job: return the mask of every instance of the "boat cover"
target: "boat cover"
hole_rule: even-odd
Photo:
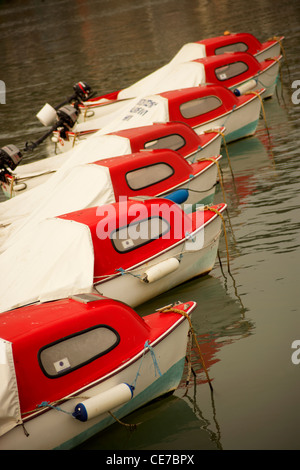
[[[90,231],[88,226],[73,221],[56,218],[50,218],[42,221],[32,227],[0,256],[0,271],[2,275],[0,286],[0,313],[21,306],[40,301],[47,301],[66,297],[79,293],[91,291],[93,284],[94,262],[94,250]]]
[[[117,127],[120,120],[120,116],[126,116],[131,110],[140,105],[143,99],[149,101],[149,95],[154,95],[168,91],[186,88],[195,87],[205,83],[205,69],[203,64],[193,61],[176,64],[166,70],[166,72],[159,75],[152,74],[144,78],[140,86],[133,84],[131,94],[136,96],[115,113],[111,113],[92,120],[81,123],[75,125],[74,129],[77,132],[83,132],[93,129],[101,129],[101,133],[103,134],[122,129],[140,126],[147,124],[141,123],[141,119],[144,115],[141,110],[135,115],[138,119],[134,121],[128,118],[122,123],[122,127]],[[157,111],[148,105],[148,112],[147,114],[148,124],[155,122],[160,122],[161,118]],[[150,115],[153,115],[153,119],[149,120]],[[166,121],[165,116],[162,122]],[[123,89],[122,93],[126,93]]]
[[[108,122],[102,129],[98,130],[96,134],[103,135],[121,130],[133,128],[150,125],[154,123],[164,123],[169,121],[168,103],[167,99],[159,95],[153,95],[151,94],[144,97],[134,99],[128,104],[120,110],[117,116],[113,120]],[[79,123],[77,130],[80,131],[90,127],[91,122]],[[98,121],[97,117],[93,122]]]
[[[17,384],[12,349],[12,344],[4,339],[0,338],[0,378],[1,376],[0,385],[0,436],[6,433],[18,424],[22,423]]]
[[[109,173],[104,168],[86,165],[88,163],[107,158],[131,153],[131,147],[130,140],[124,137],[113,135],[99,135],[95,134],[74,148],[71,158],[67,159],[64,163],[45,183],[0,204],[0,224],[0,228],[0,253],[5,249],[4,244],[12,234],[30,220],[35,220],[44,214],[43,218],[50,217],[95,205],[114,202],[114,195]]]
[[[120,91],[118,95],[119,99],[133,98],[139,96],[150,93],[158,93],[153,89],[159,89],[159,83],[168,81],[168,86],[173,86],[172,80],[176,75],[176,69],[178,65],[202,58],[206,56],[205,49],[205,45],[193,43],[188,43],[182,47],[169,63],[143,78],[129,87]],[[180,86],[171,89],[180,88],[190,86],[185,84],[189,82],[189,77],[182,76],[180,79]],[[198,67],[200,75],[202,73]]]

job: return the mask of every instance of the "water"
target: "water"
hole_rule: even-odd
[[[138,311],[143,314],[177,299],[197,301],[198,307],[193,316],[193,322],[214,389],[211,395],[197,356],[193,354],[193,367],[197,377],[192,376],[187,394],[184,379],[175,394],[141,409],[124,419],[127,423],[141,423],[133,433],[117,423],[79,448],[113,450],[170,449],[299,449],[298,425],[300,417],[299,393],[300,366],[292,363],[292,342],[300,338],[299,303],[299,227],[300,221],[299,106],[292,103],[292,83],[300,78],[299,59],[300,47],[300,2],[261,0],[230,2],[226,0],[216,2],[189,0],[122,0],[48,0],[0,1],[1,68],[0,79],[6,83],[6,105],[0,105],[0,146],[13,143],[21,147],[28,140],[34,140],[41,135],[42,129],[35,116],[46,101],[55,105],[71,94],[73,84],[84,79],[100,94],[126,87],[169,61],[183,44],[219,34],[226,30],[251,32],[262,40],[283,33],[286,38],[284,43],[289,68],[282,67],[283,82],[277,97],[264,103],[270,138],[261,119],[256,136],[228,145],[234,176],[233,181],[225,156],[222,163],[224,182],[232,230],[227,222],[230,258],[230,274],[227,270],[224,237],[220,244],[221,266],[218,261],[209,275],[185,284],[140,307]],[[26,155],[26,161],[38,159],[53,152],[50,143],[46,142],[31,155]],[[217,202],[223,198],[220,190],[215,197]]]

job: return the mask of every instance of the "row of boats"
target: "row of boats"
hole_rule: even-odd
[[[260,43],[252,34],[229,34],[185,45],[169,63],[126,89],[100,96],[94,96],[90,87],[82,81],[75,85],[73,95],[56,107],[46,104],[36,116],[48,129],[38,141],[27,143],[22,151],[11,143],[0,150],[0,174],[1,186],[8,199],[0,204],[0,269],[3,275],[0,288],[0,366],[0,449],[70,449],[144,404],[177,388],[182,377],[192,313],[197,303],[177,301],[143,317],[134,312],[134,308],[184,282],[211,271],[215,263],[227,206],[225,202],[214,204],[215,187],[221,180],[220,163],[222,145],[255,134],[264,100],[274,94],[280,70],[282,36]],[[24,155],[50,137],[59,153],[32,163],[22,161]]]

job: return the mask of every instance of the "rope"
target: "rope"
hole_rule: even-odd
[[[230,272],[229,253],[228,242],[227,238],[227,234],[225,222],[223,215],[215,208],[210,206],[204,206],[203,208],[201,207],[197,209],[198,211],[201,210],[209,210],[215,213],[221,218],[223,225],[224,231],[224,235],[226,247],[227,257],[227,263],[228,271]]]
[[[206,367],[205,364],[197,338],[194,330],[192,324],[190,316],[183,310],[172,307],[171,308],[167,307],[160,309],[159,311],[163,313],[171,312],[178,313],[184,316],[188,320],[191,334],[192,334],[194,340],[197,347],[201,362],[204,370],[211,390],[213,390],[213,389],[209,375]]]
[[[210,158],[201,158],[197,159],[197,162],[205,161],[207,160],[211,161],[216,164],[219,176],[219,180],[221,187],[223,195],[224,203],[226,202],[225,193],[223,183],[223,178],[221,172],[220,166],[218,161],[212,157]]]
[[[266,128],[269,138],[270,136],[270,135],[267,123],[265,111],[263,103],[263,100],[259,92],[253,91],[247,91],[249,92],[245,92],[244,95],[251,94],[253,94],[258,97],[261,103],[262,112]]]
[[[225,139],[225,135],[221,130],[217,129],[210,129],[203,132],[206,133],[217,132],[218,134],[222,136],[223,142],[225,149],[227,157],[228,162],[230,169],[233,180],[234,178],[233,172],[232,170],[231,163],[228,150],[227,144]]]

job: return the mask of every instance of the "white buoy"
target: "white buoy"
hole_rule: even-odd
[[[51,126],[57,119],[57,115],[56,111],[52,106],[47,103],[46,103],[36,116],[43,125],[47,127],[47,126]]]
[[[157,264],[151,267],[142,274],[141,279],[143,282],[147,283],[151,283],[160,279],[168,274],[172,273],[173,272],[178,269],[180,263],[178,259],[176,258],[170,258]]]
[[[106,391],[85,400],[77,404],[74,410],[73,415],[75,418],[81,421],[86,421],[98,416],[119,406],[129,401],[133,396],[133,391],[134,387],[126,383],[122,383],[118,385],[111,388]]]
[[[234,90],[234,94],[237,96],[239,96],[250,90],[251,90],[257,86],[257,81],[254,79],[252,79],[241,85]]]

